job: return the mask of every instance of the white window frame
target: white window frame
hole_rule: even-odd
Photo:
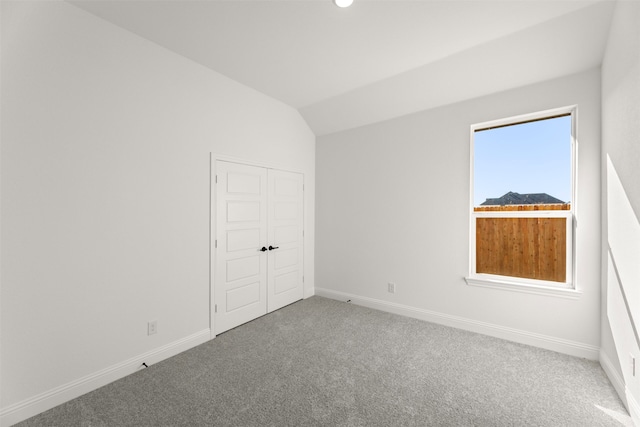
[[[576,271],[576,235],[575,231],[577,206],[577,154],[578,150],[577,137],[577,105],[564,107],[475,124],[470,126],[470,217],[470,232],[469,275],[465,279],[468,285],[513,291],[562,297],[567,298],[578,298],[581,293],[575,285]],[[560,115],[571,115],[571,210],[543,211],[474,211],[474,163],[475,149],[474,144],[475,132],[480,129],[521,124],[530,121],[549,119]],[[496,218],[498,217],[523,218],[538,218],[542,217],[559,218],[565,218],[567,222],[566,231],[566,277],[565,282],[557,282],[481,273],[476,273],[476,218]]]

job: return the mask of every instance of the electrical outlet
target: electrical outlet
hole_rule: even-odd
[[[395,283],[388,283],[388,292],[391,293],[395,293],[396,286]]]
[[[148,335],[152,335],[157,333],[157,320],[153,320],[148,322]]]

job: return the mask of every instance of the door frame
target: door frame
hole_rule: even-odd
[[[217,172],[216,167],[217,162],[221,161],[265,168],[301,174],[303,178],[303,199],[302,203],[303,213],[302,221],[303,235],[303,258],[301,262],[304,277],[304,259],[305,254],[304,245],[305,245],[304,232],[306,224],[305,219],[306,214],[305,205],[306,200],[304,190],[306,182],[306,178],[305,174],[302,170],[283,166],[274,163],[266,162],[261,162],[214,153],[210,151],[209,180],[209,317],[210,339],[215,339],[215,298],[214,285],[216,258],[215,243],[217,235],[216,224],[216,219],[217,207],[216,202],[217,198],[216,187],[216,176]],[[303,282],[303,299],[305,294],[304,281]]]

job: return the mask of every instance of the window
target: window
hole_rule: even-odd
[[[475,125],[471,127],[471,178],[470,275],[466,281],[471,284],[492,283],[504,286],[524,286],[530,288],[573,289],[573,216],[575,208],[575,108],[571,107]]]

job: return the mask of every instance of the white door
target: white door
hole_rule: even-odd
[[[214,287],[214,330],[216,335],[301,299],[303,295],[303,176],[300,174],[222,161],[217,161],[216,166],[216,226]]]
[[[268,266],[268,292],[267,299],[269,312],[273,311],[303,298],[303,178],[302,174],[281,171],[270,169],[268,173],[268,203],[269,207],[268,224],[268,241],[269,245]]]
[[[214,276],[214,286],[215,318],[214,323],[215,335],[263,315],[267,312],[267,201],[267,169],[220,161],[216,165],[216,230],[217,234],[216,249],[216,266]]]

